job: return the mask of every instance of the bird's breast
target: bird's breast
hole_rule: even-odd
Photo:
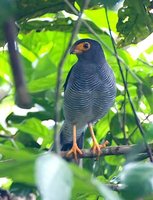
[[[81,67],[75,67],[70,75],[64,96],[64,113],[65,119],[71,123],[80,125],[80,127],[90,122],[95,122],[106,114],[113,103],[116,95],[115,82],[114,75],[110,67],[109,67],[106,62],[106,66],[103,66],[104,69],[100,68],[94,68],[89,66],[85,68]]]

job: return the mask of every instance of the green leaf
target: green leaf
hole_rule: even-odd
[[[43,21],[41,19],[37,19],[32,21],[30,21],[27,23],[26,24],[24,23],[20,25],[22,33],[28,33],[34,30],[38,32],[45,31],[60,31],[58,32],[65,30],[65,32],[70,33],[73,31],[73,28],[75,24],[75,20],[72,20],[74,19],[69,17],[63,18],[63,17],[61,18],[50,18],[50,20],[47,19]],[[98,26],[91,21],[87,20],[85,20],[89,25],[91,27],[98,33],[100,34],[104,33]],[[80,30],[81,31],[79,32],[83,34],[88,33],[88,28],[87,30],[86,26],[81,26]],[[51,46],[49,42],[48,47],[49,49],[52,45]]]
[[[133,131],[133,130],[135,127],[135,120],[133,115],[131,114],[126,113],[125,116],[125,124],[123,124],[124,114],[117,114],[113,116],[115,117],[112,117],[110,124],[110,130],[112,134],[116,137],[120,137],[120,135],[123,139],[123,125],[127,127],[125,127],[126,135],[129,132]]]
[[[43,91],[48,90],[55,87],[56,83],[56,74],[52,74],[50,75],[49,75],[45,77],[33,80],[28,83],[28,90],[32,93],[42,92]]]
[[[153,123],[147,123],[143,124],[143,127],[145,131],[145,135],[147,139],[147,140],[149,143],[153,142]]]
[[[119,44],[121,46],[126,46],[132,43],[134,43],[135,44],[144,39],[149,35],[152,33],[153,29],[152,21],[153,19],[153,14],[148,12],[150,4],[150,2],[151,1],[147,0],[143,2],[138,0],[133,1],[131,0],[125,0],[122,8],[119,9],[118,13],[119,19],[117,25],[117,30],[120,34],[120,39],[121,37]]]
[[[9,147],[3,146],[5,145],[0,145],[0,151],[3,156],[3,160],[1,160],[0,167],[0,177],[4,177],[11,178],[13,181],[25,183],[32,185],[34,184],[34,164],[36,157],[36,155],[30,152],[23,150],[19,150]]]
[[[36,192],[36,187],[34,187],[34,186],[19,182],[15,182],[14,184],[13,182],[9,190],[9,191],[17,196],[23,196],[27,198],[27,199],[30,198],[30,194],[34,193],[33,194]]]
[[[72,173],[67,163],[58,156],[57,155],[48,153],[39,157],[36,162],[36,181],[37,185],[42,197],[42,199],[49,200],[53,199],[60,200],[70,200],[72,187],[73,185],[73,178]]]
[[[153,92],[151,88],[145,85],[143,85],[142,88],[143,93],[146,98],[148,102],[152,113],[153,113]]]
[[[145,197],[149,198],[153,198],[153,187],[152,183],[153,175],[153,167],[151,163],[141,163],[135,164],[137,163],[133,163],[126,165],[124,169],[121,173],[120,176],[121,183],[123,186],[123,190],[122,188],[121,193],[125,200],[129,200],[144,199]]]
[[[85,13],[88,18],[98,26],[96,27],[99,27],[103,29],[106,28],[108,29],[108,22],[107,24],[105,9],[103,8],[96,10],[86,10]],[[110,22],[111,27],[112,31],[116,32],[116,25],[118,17],[117,18],[117,13],[113,11],[109,11],[109,18],[111,19]]]
[[[35,80],[40,78],[45,77],[54,73],[57,71],[56,67],[52,61],[51,58],[51,52],[49,52],[47,53],[38,59],[37,64],[35,66],[35,70],[33,70],[32,79]]]
[[[101,183],[96,179],[91,177],[91,175],[86,171],[77,167],[78,166],[71,165],[71,169],[73,173],[74,179],[73,196],[74,199],[82,194],[88,193],[86,194],[90,195],[92,194],[98,195],[98,194],[103,197],[107,200],[120,200],[119,196],[114,192],[109,189],[104,185]]]
[[[65,2],[61,0],[57,0],[56,2],[41,0],[43,1],[39,2],[37,0],[33,0],[29,3],[30,2],[26,2],[26,4],[21,1],[17,1],[17,5],[18,11],[16,15],[16,18],[21,21],[21,20],[24,21],[25,19],[34,18],[42,15],[48,13],[57,13],[58,11],[65,10],[70,10],[66,3]],[[70,2],[73,6],[74,3],[74,0],[70,0]]]
[[[41,121],[35,118],[30,118],[32,119],[28,119],[24,121],[20,124],[14,124],[14,127],[18,128],[19,130],[23,132],[28,133],[35,139],[36,142],[38,138],[42,138],[43,140],[42,147],[44,147],[51,142],[51,136],[53,136],[52,131],[50,130],[41,123]]]
[[[114,1],[110,0],[101,0],[103,1],[97,0],[93,0],[95,1],[89,1],[88,9],[92,9],[93,10],[98,9],[102,7],[104,5],[108,6],[110,8],[114,7],[116,3],[117,4],[120,0],[112,0]],[[81,0],[77,0],[77,1],[79,5],[83,5],[83,1]]]

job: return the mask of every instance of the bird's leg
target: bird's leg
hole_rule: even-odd
[[[101,152],[101,149],[105,148],[109,142],[107,141],[106,141],[102,144],[98,144],[96,137],[95,137],[93,129],[92,124],[89,123],[88,125],[90,132],[93,142],[92,150],[95,155],[97,152],[98,156],[99,156]]]
[[[80,149],[77,144],[77,140],[76,137],[77,139],[76,134],[76,125],[73,125],[73,146],[72,147],[68,152],[66,156],[68,157],[72,154],[74,154],[74,157],[76,161],[78,161],[77,154],[78,153],[82,155],[82,151]]]

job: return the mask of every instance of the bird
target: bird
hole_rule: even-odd
[[[81,39],[75,42],[70,49],[70,54],[75,54],[77,57],[77,62],[73,65],[68,74],[66,80],[64,84],[64,100],[63,104],[64,122],[61,128],[60,133],[60,139],[61,151],[68,151],[66,156],[70,158],[73,154],[75,160],[78,161],[78,154],[83,155],[82,151],[84,140],[84,135],[87,128],[89,129],[93,143],[92,150],[93,153],[98,155],[101,153],[101,149],[105,147],[108,143],[106,140],[103,144],[98,144],[94,132],[93,127],[96,122],[105,116],[114,103],[116,95],[116,84],[115,77],[113,71],[107,62],[102,48],[99,42],[93,39],[85,38],[86,39]]]

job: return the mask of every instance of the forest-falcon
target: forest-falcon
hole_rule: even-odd
[[[97,41],[90,39],[81,39],[74,43],[70,51],[71,54],[77,54],[78,60],[71,69],[66,79],[64,86],[64,108],[63,106],[65,120],[63,125],[61,129],[60,136],[61,150],[69,150],[67,156],[74,154],[75,159],[77,160],[77,153],[82,154],[81,149],[83,145],[84,130],[89,126],[90,133],[93,141],[93,145],[92,149],[93,153],[100,154],[101,148],[106,145],[100,145],[97,141],[94,134],[93,128],[93,124],[105,115],[113,104],[116,94],[115,80],[114,75],[112,70],[109,66],[105,58],[104,53],[101,46]]]

